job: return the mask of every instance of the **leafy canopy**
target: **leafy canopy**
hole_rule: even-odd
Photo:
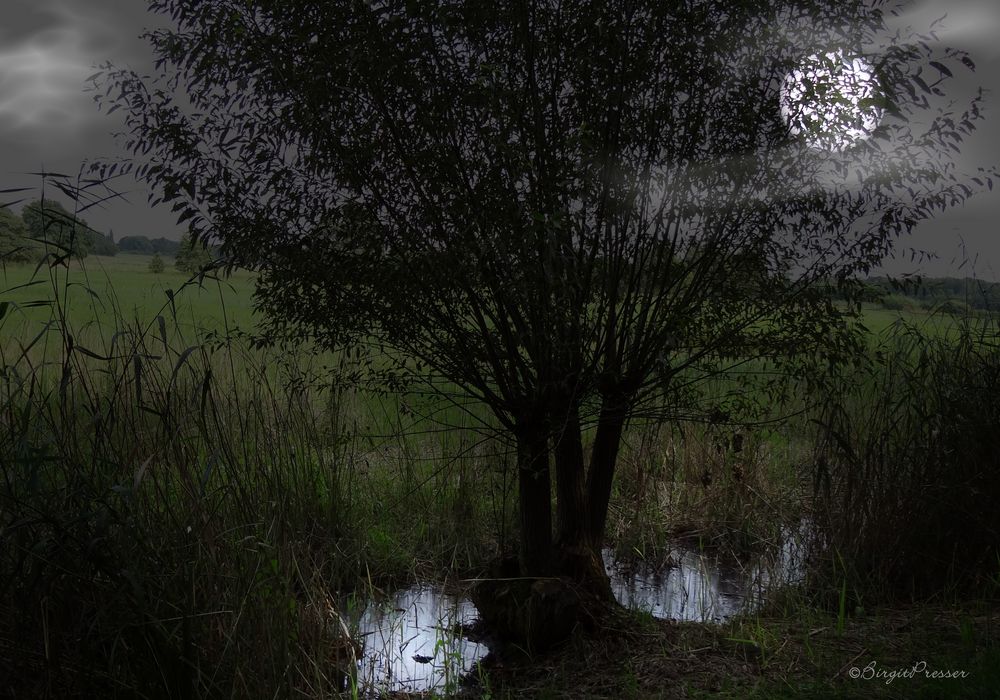
[[[42,256],[39,244],[29,239],[27,229],[21,217],[6,207],[0,207],[0,263],[35,262]]]
[[[183,235],[179,247],[175,255],[175,266],[178,270],[191,274],[195,274],[200,272],[212,263],[212,254],[203,241],[196,240],[190,235]]]
[[[157,252],[151,259],[148,265],[148,271],[155,274],[161,273],[165,271],[165,265],[162,259]]]
[[[115,255],[118,250],[117,246],[108,238],[88,225],[84,219],[69,211],[57,201],[48,199],[31,201],[23,209],[21,215],[30,237],[37,241],[51,243],[78,258],[86,257],[91,252],[100,255]]]
[[[888,32],[881,2],[659,2],[538,1],[507,4],[479,1],[156,0],[150,8],[170,17],[176,28],[150,33],[159,72],[150,79],[112,66],[96,79],[109,108],[122,108],[137,174],[156,185],[197,237],[219,241],[230,263],[261,269],[258,299],[277,330],[292,330],[332,345],[376,343],[408,371],[423,367],[489,404],[503,423],[513,429],[541,416],[594,411],[613,396],[662,415],[676,414],[691,381],[756,357],[780,365],[796,354],[832,361],[850,356],[857,342],[825,291],[832,285],[850,300],[856,276],[875,267],[917,222],[972,195],[972,185],[954,171],[952,153],[982,115],[977,97],[958,115],[933,103],[952,73],[973,65],[966,55]],[[780,111],[781,81],[807,56],[834,51],[866,55],[885,89],[873,99],[886,116],[871,138],[839,153],[812,149],[791,133]]]

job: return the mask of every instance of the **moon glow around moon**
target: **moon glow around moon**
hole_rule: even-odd
[[[845,55],[841,50],[807,57],[800,65],[785,76],[780,89],[780,112],[793,136],[801,136],[810,147],[823,150],[842,151],[869,137],[884,116],[884,110],[879,103],[882,92],[873,66],[865,58]]]

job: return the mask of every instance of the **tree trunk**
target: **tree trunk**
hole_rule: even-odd
[[[614,600],[609,578],[605,569],[601,550],[602,540],[592,536],[589,526],[582,438],[578,410],[574,405],[562,420],[561,429],[555,434],[555,451],[557,494],[557,521],[558,543],[555,559],[558,575],[567,577],[577,589],[581,602],[588,597],[607,603]]]
[[[587,544],[588,535],[582,439],[578,409],[574,406],[558,423],[554,434],[557,496],[557,541],[560,547],[574,547]]]
[[[511,568],[512,562],[498,562],[490,576],[481,581],[469,592],[481,618],[500,638],[512,641],[531,652],[565,640],[580,626],[596,630],[601,618],[614,604],[614,597],[601,555],[601,539],[590,535],[584,475],[582,438],[578,413],[575,408],[552,421],[558,426],[553,434],[556,468],[558,504],[558,547],[553,544],[552,529],[549,456],[549,432],[538,424],[521,424],[515,432],[517,441],[521,535],[519,565]]]
[[[539,425],[523,425],[517,433],[518,469],[520,524],[520,547],[519,556],[522,576],[546,576],[551,568],[552,540],[551,495],[548,438],[545,430]]]
[[[587,481],[587,515],[588,537],[593,543],[601,544],[606,524],[608,507],[620,443],[627,414],[628,400],[623,394],[616,392],[605,396],[603,401],[591,455],[591,461]]]

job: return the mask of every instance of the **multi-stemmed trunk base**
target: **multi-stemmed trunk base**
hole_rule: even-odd
[[[577,631],[592,630],[607,611],[616,604],[600,554],[589,547],[557,547],[549,576],[523,576],[515,559],[506,560],[495,567],[490,576],[479,581],[470,594],[483,622],[499,640],[519,646],[531,653],[544,650],[567,639]]]

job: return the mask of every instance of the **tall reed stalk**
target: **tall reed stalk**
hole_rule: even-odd
[[[828,396],[816,420],[818,449],[814,465],[818,521],[831,569],[841,561],[839,574],[858,598],[921,598],[943,590],[982,591],[995,586],[1000,545],[1000,454],[1000,317],[980,314],[955,319],[948,332],[927,332],[916,324],[901,320],[880,339],[871,369],[843,376],[840,390]]]

